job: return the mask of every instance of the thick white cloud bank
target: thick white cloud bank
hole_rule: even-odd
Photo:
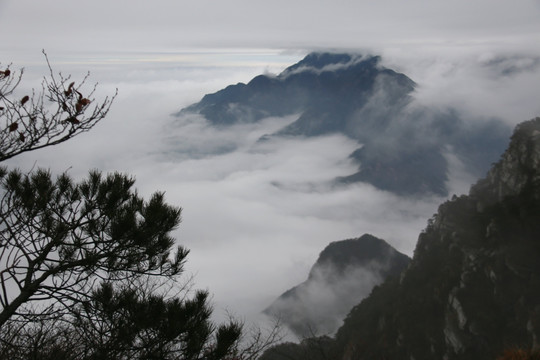
[[[194,274],[196,286],[211,290],[219,313],[225,309],[250,318],[285,290],[305,280],[318,254],[329,242],[371,233],[389,242],[399,250],[411,255],[418,235],[443,198],[403,199],[361,184],[339,189],[328,187],[329,179],[352,173],[356,169],[344,159],[359,145],[340,135],[297,141],[279,139],[257,144],[257,139],[294,119],[268,119],[259,125],[246,125],[218,131],[206,125],[204,119],[193,117],[173,118],[171,114],[226,85],[247,81],[260,73],[277,73],[299,60],[311,49],[353,50],[383,56],[383,64],[404,73],[417,82],[416,101],[423,106],[444,108],[452,105],[467,117],[499,117],[512,125],[540,114],[539,90],[540,78],[540,2],[531,0],[515,2],[493,0],[448,2],[387,0],[382,2],[352,1],[279,1],[263,7],[260,2],[241,0],[223,2],[158,0],[153,2],[52,0],[43,2],[24,0],[0,0],[0,33],[5,34],[0,46],[1,67],[13,62],[12,68],[26,67],[21,92],[39,86],[39,77],[46,73],[41,48],[46,49],[55,70],[73,74],[76,82],[91,70],[91,81],[99,82],[97,98],[112,94],[119,88],[119,94],[108,117],[92,131],[62,145],[21,156],[9,162],[9,166],[50,167],[55,172],[68,171],[79,179],[91,168],[134,174],[141,194],[165,190],[168,202],[184,207],[183,222],[175,236],[191,250],[186,269]],[[463,193],[474,180],[467,176],[451,154],[450,193]]]
[[[170,115],[192,101],[191,88],[200,88],[198,98],[213,87],[215,91],[232,81],[231,76],[242,77],[242,73],[255,73],[261,69],[229,67],[230,75],[223,68],[211,72],[218,77],[210,79],[201,69],[145,66],[112,67],[97,64],[91,78],[100,81],[98,96],[112,93],[119,87],[119,94],[108,117],[89,133],[57,146],[19,156],[7,164],[27,169],[34,167],[50,167],[55,174],[66,170],[79,179],[90,169],[97,168],[106,171],[122,171],[133,175],[137,180],[136,187],[146,196],[155,191],[165,191],[168,202],[183,207],[183,222],[175,234],[179,242],[191,250],[187,270],[195,275],[195,286],[209,289],[214,295],[216,306],[250,318],[258,313],[283,291],[304,280],[319,253],[329,242],[371,233],[387,240],[400,250],[411,254],[417,236],[441,199],[404,199],[363,184],[342,188],[330,187],[331,179],[356,172],[356,168],[346,157],[359,146],[357,142],[340,135],[303,139],[273,139],[260,142],[259,138],[295,120],[295,116],[267,119],[258,124],[239,125],[223,129],[212,128],[201,116],[191,115],[176,118]],[[44,68],[27,68],[28,83],[39,83],[33,77]],[[76,81],[80,67],[67,65],[63,71],[72,72]]]
[[[358,147],[358,143],[340,135],[303,139],[273,139],[262,142],[258,141],[261,136],[273,132],[294,120],[295,116],[267,119],[258,124],[240,125],[222,129],[212,128],[201,116],[191,115],[176,118],[171,115],[182,107],[200,99],[204,93],[214,91],[239,80],[246,81],[262,71],[281,71],[279,66],[269,69],[255,62],[253,66],[192,67],[162,63],[144,62],[119,66],[109,63],[93,65],[91,79],[100,82],[98,96],[112,93],[119,87],[119,94],[108,117],[92,131],[62,145],[20,156],[9,163],[26,168],[34,166],[51,167],[54,172],[69,171],[74,177],[82,177],[89,169],[98,168],[104,171],[120,171],[135,175],[140,193],[147,195],[156,190],[165,191],[168,202],[183,207],[183,223],[175,234],[179,242],[191,250],[187,270],[195,275],[195,285],[212,291],[219,315],[226,309],[242,317],[252,318],[285,290],[303,281],[319,253],[330,242],[370,233],[386,240],[399,250],[411,255],[418,235],[443,198],[404,199],[361,183],[344,188],[334,188],[328,185],[333,178],[353,173],[357,169],[345,159]],[[449,155],[452,164],[451,183],[452,192],[465,193],[473,179],[466,177],[457,161]],[[27,81],[36,85],[35,75],[44,72],[43,66],[28,66]],[[63,64],[62,71],[74,73],[75,80],[84,74],[80,65]]]

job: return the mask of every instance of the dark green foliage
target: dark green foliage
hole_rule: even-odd
[[[166,298],[159,294],[147,294],[143,297],[135,289],[128,287],[124,289],[116,290],[109,284],[103,284],[94,294],[92,301],[79,307],[74,315],[74,330],[83,341],[84,347],[81,351],[85,353],[85,357],[92,359],[200,359],[204,356],[214,359],[221,359],[230,354],[235,347],[241,332],[241,326],[235,323],[220,326],[215,332],[215,336],[213,340],[214,326],[210,320],[211,310],[206,292],[198,292],[190,299],[182,300],[178,297]]]
[[[190,299],[181,299],[175,296],[169,297],[159,292],[153,293],[141,292],[141,288],[127,286],[117,289],[110,283],[105,283],[92,292],[91,300],[76,306],[70,314],[59,319],[29,323],[17,329],[20,334],[9,340],[9,333],[3,334],[4,344],[0,348],[0,358],[21,359],[29,358],[42,359],[86,359],[90,360],[145,359],[165,360],[170,359],[223,359],[233,355],[237,350],[237,345],[243,327],[234,321],[220,326],[216,329],[210,319],[211,309],[208,303],[208,293],[198,292]],[[9,324],[6,330],[14,330],[20,325],[16,322]]]
[[[95,278],[121,279],[144,274],[163,276],[173,276],[180,273],[187,251],[179,246],[175,259],[169,255],[175,240],[168,234],[179,224],[181,209],[164,204],[163,194],[155,194],[146,202],[133,191],[133,179],[117,173],[103,177],[98,171],[91,172],[87,180],[77,184],[65,173],[54,180],[49,172],[41,169],[25,176],[17,170],[3,173],[0,185],[4,193],[0,201],[0,219],[4,227],[0,232],[0,241],[3,250],[0,254],[4,269],[0,272],[3,284],[7,287],[0,299],[4,308],[0,315],[0,326],[11,316],[20,312],[31,313],[22,309],[21,304],[36,299],[55,299],[59,304],[49,307],[50,311],[59,312],[59,307],[69,307],[74,299],[84,298]],[[19,294],[13,293],[9,286],[18,286]]]

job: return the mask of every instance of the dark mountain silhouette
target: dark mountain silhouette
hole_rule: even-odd
[[[370,293],[374,286],[383,282],[387,277],[398,275],[406,267],[410,260],[407,256],[397,251],[383,240],[370,235],[366,234],[359,238],[344,240],[331,243],[321,252],[318,259],[312,268],[306,281],[284,293],[271,305],[263,312],[277,317],[297,335],[302,338],[315,334],[333,334],[342,323],[345,316],[353,306]]]
[[[495,359],[507,349],[520,348],[526,351],[539,348],[540,328],[540,117],[517,126],[508,149],[484,178],[471,188],[469,195],[456,197],[442,204],[419,237],[412,261],[400,277],[390,279],[377,288],[349,313],[334,339],[324,338],[311,338],[300,344],[283,344],[266,353],[261,359],[373,359]]]
[[[348,54],[312,53],[277,76],[263,75],[257,76],[247,84],[240,83],[211,94],[205,95],[201,101],[182,110],[177,114],[200,113],[214,126],[226,126],[242,123],[253,123],[271,116],[297,115],[296,120],[275,133],[263,138],[274,136],[317,136],[337,133],[345,135],[359,142],[359,149],[351,155],[351,159],[359,164],[359,172],[337,179],[340,184],[361,181],[370,183],[379,188],[403,195],[433,193],[441,195],[447,195],[448,165],[447,154],[456,155],[473,175],[482,177],[503,150],[511,130],[498,120],[463,119],[459,113],[451,109],[438,111],[417,106],[413,101],[416,84],[405,75],[383,67],[379,56],[364,56]]]

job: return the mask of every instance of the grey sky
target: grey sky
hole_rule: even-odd
[[[353,0],[330,1],[278,0],[271,2],[257,0],[199,1],[158,0],[154,1],[126,0],[105,1],[53,0],[44,1],[24,0],[1,0],[0,29],[5,36],[1,46],[2,50],[38,49],[45,48],[49,51],[110,51],[114,50],[141,51],[171,50],[189,47],[245,47],[289,49],[320,47],[374,47],[460,44],[464,46],[516,46],[531,45],[539,40],[540,28],[538,20],[540,6],[538,0],[522,0],[514,2],[503,0],[448,1],[410,0],[357,1]]]
[[[246,81],[263,72],[275,73],[297,61],[312,49],[346,49],[382,55],[384,64],[411,77],[419,86],[415,96],[418,104],[439,107],[454,106],[472,118],[497,116],[512,124],[540,115],[540,0],[473,0],[444,1],[434,0],[331,1],[239,0],[223,1],[131,0],[0,0],[0,61],[3,66],[13,62],[13,68],[26,67],[26,76],[21,88],[37,86],[45,70],[41,48],[46,50],[56,70],[72,74],[78,80],[90,69],[92,82],[99,82],[98,96],[114,93],[116,87],[121,91],[107,119],[91,132],[60,146],[19,157],[9,164],[23,167],[44,166],[58,172],[68,169],[73,176],[80,177],[92,168],[123,171],[135,175],[141,194],[165,190],[168,201],[184,207],[184,221],[177,233],[179,241],[192,250],[187,268],[196,274],[196,284],[212,290],[219,308],[224,307],[247,317],[266,307],[280,293],[304,280],[317,255],[329,242],[372,233],[411,255],[418,234],[442,199],[402,199],[363,185],[340,191],[331,191],[320,184],[334,176],[347,175],[352,167],[341,159],[357,147],[342,137],[327,137],[319,142],[284,142],[253,148],[253,141],[277,125],[272,122],[220,131],[206,127],[204,123],[185,119],[173,124],[170,114],[229,84]],[[465,192],[473,179],[464,176],[459,163],[454,163],[450,185],[454,192]],[[236,146],[236,150],[222,156],[209,156],[217,146]],[[291,119],[279,119],[279,125]]]

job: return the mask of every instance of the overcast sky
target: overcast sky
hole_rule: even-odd
[[[508,46],[533,45],[539,38],[538,16],[540,12],[540,2],[536,0],[523,0],[512,2],[501,0],[449,1],[403,0],[362,1],[346,0],[336,1],[276,0],[271,2],[255,0],[200,1],[184,1],[162,0],[149,1],[133,0],[96,1],[60,0],[39,1],[27,0],[1,0],[0,5],[2,34],[6,35],[1,47],[6,50],[34,47],[45,48],[51,51],[115,51],[119,50],[172,51],[187,47],[220,48],[238,47],[275,48],[349,47],[422,45],[429,44],[443,46],[457,44],[471,46],[504,45]]]
[[[384,64],[408,75],[419,85],[415,100],[427,106],[455,106],[473,118],[497,116],[512,125],[540,114],[540,0],[474,0],[292,1],[226,0],[222,1],[130,0],[0,0],[0,63],[16,69],[25,66],[26,76],[21,90],[39,85],[38,78],[46,73],[41,49],[47,52],[55,70],[73,74],[77,80],[90,70],[92,82],[100,82],[98,96],[112,94],[117,87],[120,93],[107,119],[90,133],[55,148],[22,156],[9,163],[21,167],[44,166],[59,172],[68,169],[73,176],[81,176],[90,168],[125,171],[136,176],[138,187],[144,195],[156,190],[166,191],[167,200],[184,208],[184,221],[177,234],[180,241],[192,250],[187,268],[196,274],[196,283],[213,291],[217,305],[247,317],[266,307],[278,294],[304,280],[318,253],[331,241],[359,236],[370,231],[411,256],[417,236],[442,199],[402,199],[363,185],[332,192],[322,184],[333,177],[351,173],[355,168],[341,160],[358,145],[338,135],[308,142],[282,142],[253,147],[254,140],[293,119],[273,119],[261,124],[220,131],[207,127],[201,119],[175,119],[169,115],[230,83],[246,82],[259,73],[277,73],[312,50],[347,50],[382,55]],[[466,191],[473,180],[462,175],[459,162],[453,165],[451,188],[457,193]],[[212,156],[216,149],[223,146],[236,149],[225,155]]]

